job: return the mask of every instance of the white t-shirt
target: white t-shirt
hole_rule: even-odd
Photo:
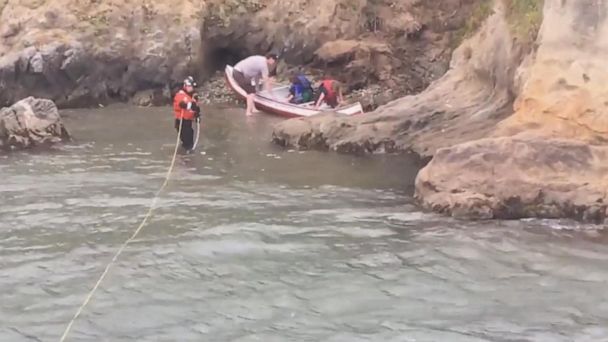
[[[244,76],[250,79],[254,79],[257,81],[260,77],[264,78],[268,77],[269,73],[267,61],[265,56],[258,55],[254,55],[244,59],[235,65],[235,69],[243,73]]]

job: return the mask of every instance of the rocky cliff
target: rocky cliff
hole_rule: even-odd
[[[279,124],[274,131],[273,140],[280,145],[355,153],[412,151],[426,158],[432,156],[437,148],[486,136],[493,130],[498,122],[511,114],[511,105],[518,86],[515,76],[519,65],[525,56],[522,46],[513,39],[505,15],[505,7],[502,1],[498,1],[489,18],[474,36],[466,41],[455,50],[448,71],[421,93],[400,98],[385,105],[370,113],[356,117],[342,117],[332,114],[299,120],[291,120]]]
[[[457,44],[472,8],[484,0],[440,0],[434,1],[412,0],[298,0],[292,1],[270,0],[175,0],[123,2],[112,0],[1,0],[0,12],[0,105],[7,105],[30,95],[52,99],[61,107],[94,105],[131,99],[138,91],[144,91],[145,103],[165,104],[172,86],[188,74],[199,76],[203,82],[213,71],[248,55],[273,51],[282,55],[281,71],[303,65],[310,70],[328,70],[335,73],[353,90],[375,85],[380,103],[402,94],[420,91],[446,71],[452,49]]]
[[[200,44],[200,19],[205,2],[187,0],[123,2],[117,1],[70,0],[7,0],[1,9],[0,30],[0,105],[7,105],[27,96],[34,96],[52,99],[60,106],[87,106],[110,101],[127,99],[138,90],[153,88],[162,89],[172,81],[183,77],[194,69]]]
[[[467,40],[454,52],[449,71],[421,93],[393,101],[368,114],[357,117],[345,117],[332,114],[306,119],[285,121],[277,125],[272,140],[281,145],[359,153],[413,151],[431,161],[420,172],[416,180],[416,198],[425,208],[457,217],[476,218],[569,217],[592,222],[604,222],[608,216],[607,162],[605,157],[608,152],[608,97],[604,51],[608,45],[608,5],[602,0],[496,0],[491,14],[474,36]],[[542,22],[537,36],[533,27]]]
[[[491,14],[474,36],[467,40],[454,52],[449,71],[421,93],[393,101],[368,114],[358,117],[346,117],[330,114],[313,118],[286,121],[277,125],[272,140],[281,145],[359,153],[412,151],[430,160],[416,178],[416,198],[426,208],[453,216],[473,218],[569,217],[592,222],[604,222],[608,216],[608,175],[608,93],[606,89],[606,69],[603,52],[608,41],[607,4],[600,0],[548,0],[544,1],[496,0]],[[542,23],[536,37],[535,22]]]
[[[522,69],[523,84],[513,108],[515,113],[499,124],[485,139],[439,149],[429,165],[420,172],[416,182],[417,196],[427,208],[457,216],[500,218],[539,217],[569,217],[599,223],[604,222],[608,216],[608,94],[605,57],[604,52],[608,42],[608,5],[602,0],[546,0],[544,7],[544,20],[537,40],[538,48]]]

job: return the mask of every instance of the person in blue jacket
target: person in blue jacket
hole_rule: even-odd
[[[289,92],[289,96],[287,98],[288,102],[298,104],[309,102],[313,100],[313,89],[311,84],[309,80],[302,74],[297,73],[292,76],[291,80],[291,84]]]

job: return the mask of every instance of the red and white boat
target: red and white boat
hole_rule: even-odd
[[[270,113],[288,117],[306,117],[311,116],[325,112],[329,112],[333,111],[341,114],[350,115],[355,115],[363,113],[362,105],[358,102],[352,104],[348,104],[332,108],[324,103],[318,108],[314,108],[314,102],[310,102],[301,104],[293,104],[288,102],[287,98],[289,94],[289,85],[274,84],[273,89],[274,99],[266,90],[258,91],[253,99],[257,109]],[[247,94],[232,77],[233,66],[227,65],[225,69],[225,77],[228,85],[241,99],[245,100]]]

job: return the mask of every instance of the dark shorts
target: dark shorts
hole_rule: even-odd
[[[248,94],[252,94],[256,92],[256,88],[251,83],[251,79],[247,78],[243,73],[237,70],[233,70],[233,77],[234,79],[241,88]]]

